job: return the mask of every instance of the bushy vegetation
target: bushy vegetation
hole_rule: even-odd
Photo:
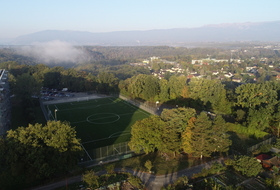
[[[270,134],[264,131],[258,130],[257,129],[249,128],[240,124],[228,123],[227,122],[226,126],[229,131],[231,131],[236,132],[236,133],[245,135],[249,137],[253,137],[259,139],[263,138],[267,135]]]
[[[101,175],[99,176],[92,171],[87,171],[83,174],[83,178],[82,180],[86,183],[88,188],[95,189],[101,187],[107,186],[111,184],[115,184],[116,183],[120,185],[123,181],[127,181],[133,186],[139,189],[143,188],[144,187],[140,178],[132,175],[132,174],[125,172],[116,172],[118,173],[113,172],[106,174]]]
[[[221,172],[226,170],[226,167],[222,164],[218,162],[214,162],[211,166],[210,168],[203,168],[201,172],[193,175],[193,178],[198,178],[205,177],[211,175],[217,174]]]

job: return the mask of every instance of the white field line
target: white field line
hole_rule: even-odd
[[[91,160],[92,160],[91,156],[90,156],[82,144],[81,145],[82,147],[90,159]]]
[[[115,115],[121,116],[128,115],[132,115],[138,112],[139,113],[142,111],[137,112],[139,111],[137,111],[132,113],[118,114],[114,115],[105,117],[101,117],[94,119],[89,120],[92,121],[97,121],[102,119],[113,118],[117,116]],[[88,122],[88,120],[83,120],[81,121],[73,122],[69,122],[72,124],[86,122]]]

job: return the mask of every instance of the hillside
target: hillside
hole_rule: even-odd
[[[123,31],[100,33],[94,33],[83,31],[73,31],[67,30],[63,31],[55,30],[47,30],[34,33],[17,37],[18,38],[7,40],[1,40],[0,44],[19,45],[28,45],[42,43],[50,41],[60,41],[67,42],[74,45],[95,45],[114,46],[157,45],[184,46],[189,43],[198,42],[233,42],[240,41],[238,42],[248,41],[275,42],[280,42],[280,21],[276,21],[272,22],[248,23],[234,23],[214,25],[208,25],[196,28],[185,28],[165,29],[141,31]]]

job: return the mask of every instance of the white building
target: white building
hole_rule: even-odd
[[[11,113],[10,100],[10,96],[8,82],[8,72],[4,70],[0,70],[0,136],[2,136],[6,134],[6,131],[10,129],[10,121]]]

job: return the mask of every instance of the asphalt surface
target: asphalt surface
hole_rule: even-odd
[[[69,93],[75,95],[72,97],[52,97],[53,99],[54,100],[44,101],[43,102],[44,105],[60,103],[72,102],[86,100],[83,98],[93,99],[97,99],[99,98],[110,97],[102,94],[89,94],[80,92],[78,93]]]
[[[209,168],[213,162],[217,162],[222,163],[224,159],[225,158],[220,158],[210,162],[199,165],[176,172],[168,174],[162,175],[154,175],[150,173],[140,171],[136,171],[128,169],[125,170],[125,172],[128,172],[140,178],[148,190],[160,190],[161,188],[162,187],[174,182],[176,179],[182,176],[192,177],[192,175],[198,173],[204,168]],[[66,186],[73,183],[79,182],[82,180],[82,176],[81,175],[77,176],[71,177],[61,181],[46,185],[40,187],[32,188],[34,190],[52,190],[56,188]],[[106,173],[106,171],[101,171],[96,174],[101,175]],[[114,170],[117,171],[124,171],[122,170],[124,169],[118,168]]]

